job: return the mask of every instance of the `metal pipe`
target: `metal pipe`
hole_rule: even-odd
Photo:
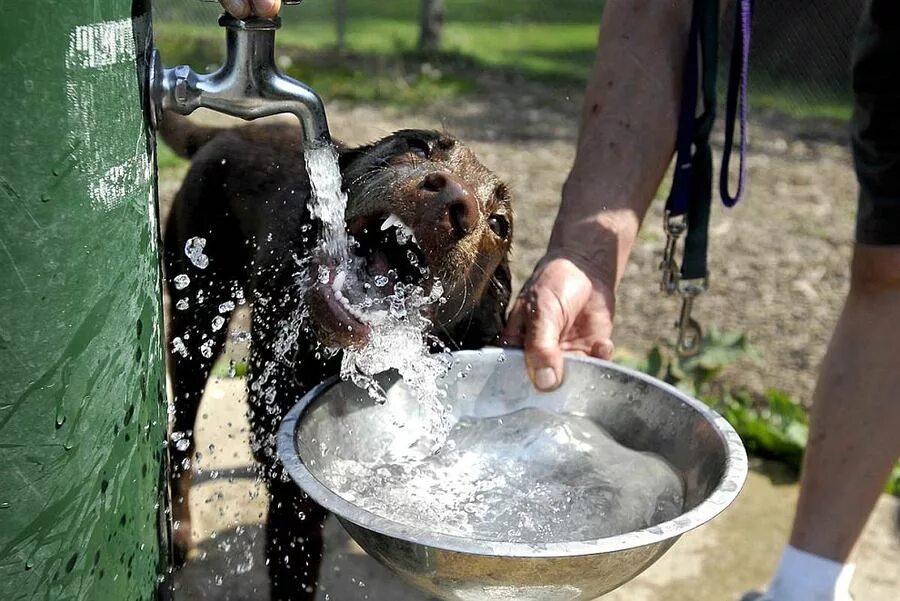
[[[157,124],[164,111],[169,110],[186,115],[201,107],[249,120],[284,113],[294,114],[302,125],[304,143],[308,145],[329,144],[331,140],[323,103],[319,96],[308,86],[280,72],[275,62],[274,52],[276,31],[281,25],[281,18],[240,20],[225,14],[219,20],[220,25],[226,28],[226,56],[224,64],[215,72],[199,75],[186,65],[166,69],[161,66],[158,52],[154,51],[150,83],[152,111]]]

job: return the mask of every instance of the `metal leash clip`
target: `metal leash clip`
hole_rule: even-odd
[[[663,292],[670,295],[676,292],[680,275],[679,267],[675,259],[675,255],[679,240],[686,230],[687,226],[686,217],[682,215],[673,216],[666,210],[664,221],[664,229],[666,236],[666,242],[660,268],[662,275],[660,287]]]
[[[679,280],[677,288],[682,300],[682,305],[678,320],[675,325],[678,330],[676,349],[681,356],[690,356],[699,352],[702,340],[703,332],[699,322],[691,316],[694,299],[706,291],[708,284],[708,278],[699,278],[688,280]]]
[[[662,291],[669,295],[677,293],[682,297],[682,305],[678,320],[675,325],[678,330],[676,349],[681,356],[689,356],[698,353],[702,339],[702,327],[691,315],[694,300],[708,288],[708,278],[700,278],[687,280],[681,278],[681,272],[675,257],[680,238],[688,229],[685,215],[671,215],[667,210],[664,221],[664,228],[666,236],[666,242],[660,268],[662,275],[660,286]]]

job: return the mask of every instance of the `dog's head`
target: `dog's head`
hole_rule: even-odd
[[[391,295],[397,284],[420,286],[427,294],[440,282],[443,300],[430,306],[428,316],[435,325],[435,334],[460,347],[476,347],[496,341],[502,329],[510,292],[510,276],[507,258],[512,238],[512,213],[508,188],[457,139],[435,131],[403,130],[368,146],[340,151],[340,164],[348,200],[346,220],[356,259],[348,278],[331,268],[326,278],[319,272],[310,291],[309,306],[318,338],[330,346],[356,346],[364,344],[369,337],[371,318],[379,309],[379,300]]]

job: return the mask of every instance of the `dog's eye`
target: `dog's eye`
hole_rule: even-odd
[[[407,142],[409,152],[417,157],[421,159],[426,159],[430,156],[431,149],[427,143],[421,140],[413,139],[409,139]]]
[[[501,214],[494,214],[489,217],[488,224],[491,230],[499,237],[504,240],[508,239],[510,226],[507,218]]]

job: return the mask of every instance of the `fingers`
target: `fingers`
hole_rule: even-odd
[[[530,293],[517,299],[510,313],[501,343],[506,346],[524,347],[526,365],[531,381],[538,390],[549,391],[559,387],[563,370],[563,357],[559,347],[560,327],[555,325],[556,321],[550,317],[547,310],[541,311],[536,295]]]
[[[281,7],[281,0],[219,0],[225,10],[233,16],[237,18],[244,19],[253,15],[260,17],[267,18],[277,16]]]
[[[594,282],[573,263],[564,259],[556,258],[540,264],[512,308],[503,335],[503,344],[510,346],[522,346],[530,379],[538,390],[549,391],[559,388],[564,376],[564,352],[576,352],[607,360],[611,358],[614,348],[610,339],[615,295],[600,282]]]
[[[542,391],[550,391],[556,389],[561,382],[564,367],[563,356],[560,347],[561,332],[563,325],[554,313],[553,309],[533,295],[526,302],[525,311],[527,315],[524,337],[525,361],[531,379],[536,388]]]

